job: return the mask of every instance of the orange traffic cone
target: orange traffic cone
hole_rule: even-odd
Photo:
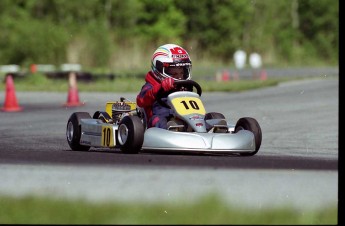
[[[77,84],[76,74],[72,72],[69,75],[69,90],[68,94],[67,101],[64,105],[65,106],[70,107],[81,106],[85,104],[79,101],[79,98]]]
[[[13,79],[11,75],[7,75],[6,78],[6,88],[5,101],[4,105],[1,109],[2,111],[6,111],[11,112],[21,111],[22,109],[18,104],[15,92],[15,89]]]

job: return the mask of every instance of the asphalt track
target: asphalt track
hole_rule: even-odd
[[[0,194],[19,195],[34,194],[73,198],[85,198],[90,200],[157,201],[181,202],[195,199],[209,193],[217,193],[232,205],[250,208],[258,208],[287,205],[302,209],[317,208],[338,204],[338,161],[339,81],[337,77],[328,78],[323,76],[319,78],[285,83],[275,87],[236,93],[203,93],[202,98],[207,111],[214,111],[223,113],[227,119],[234,123],[241,117],[248,116],[256,118],[262,128],[263,140],[260,150],[255,156],[250,157],[153,153],[123,154],[117,150],[93,149],[87,152],[76,152],[70,150],[65,137],[66,122],[71,113],[78,111],[88,112],[92,115],[96,110],[104,109],[105,102],[117,100],[123,96],[134,101],[136,93],[79,93],[80,100],[86,104],[82,107],[68,108],[63,106],[67,99],[67,93],[33,92],[16,92],[18,100],[23,112],[0,112]],[[0,101],[4,100],[4,91],[0,96]]]

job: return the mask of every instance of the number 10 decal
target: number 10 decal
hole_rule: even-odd
[[[112,127],[102,126],[102,133],[101,142],[101,146],[110,147],[114,146],[113,137],[113,129]]]
[[[182,115],[197,114],[205,114],[205,109],[200,99],[195,97],[177,97],[172,100],[172,103],[177,113],[178,114],[182,116]]]
[[[196,110],[199,110],[199,107],[196,101],[192,100],[191,100],[188,102],[191,107]],[[188,111],[189,107],[186,101],[185,100],[181,101],[181,102]]]

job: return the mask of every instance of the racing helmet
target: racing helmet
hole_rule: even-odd
[[[151,69],[156,79],[160,82],[166,78],[170,77],[176,80],[180,80],[169,74],[169,69],[175,67],[179,67],[183,68],[183,76],[182,80],[191,80],[191,75],[192,63],[190,59],[189,55],[185,49],[177,45],[173,44],[166,44],[157,48],[152,57],[151,62]]]

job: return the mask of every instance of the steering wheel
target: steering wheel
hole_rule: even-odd
[[[201,86],[196,82],[192,80],[179,80],[174,82],[175,89],[180,90],[182,87],[187,86],[196,88],[197,93],[200,97],[202,93],[202,91]],[[167,92],[161,87],[159,91],[157,92],[156,99],[159,104],[165,107],[170,108],[170,107],[166,102],[162,101],[162,99]],[[170,92],[169,90],[168,92]]]

